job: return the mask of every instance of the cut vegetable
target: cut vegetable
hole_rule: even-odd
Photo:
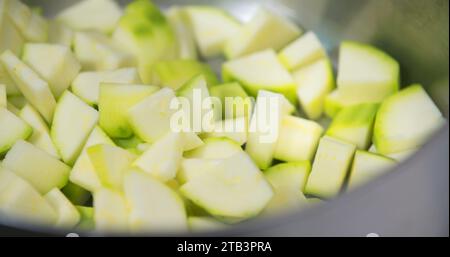
[[[89,135],[98,121],[98,112],[94,109],[86,104],[80,99],[68,91],[66,91],[60,98],[55,111],[55,114],[51,129],[51,136],[55,145],[58,149],[61,157],[68,165],[73,165],[80,153]]]
[[[121,18],[118,25],[113,34],[113,38],[134,55],[138,61],[138,68],[140,76],[144,83],[152,83],[152,67],[157,61],[174,59],[177,54],[177,49],[176,36],[171,26],[165,17],[157,7],[149,1],[134,1],[126,7],[124,15]]]
[[[271,187],[261,172],[246,153],[239,152],[234,155],[224,160],[221,164],[218,169],[203,173],[201,176],[195,176],[180,188],[181,193],[186,197],[213,215],[233,219],[245,219],[256,215],[263,209],[273,196]]]
[[[282,211],[298,209],[304,207],[308,203],[303,193],[311,168],[310,161],[305,161],[301,162],[284,163],[273,166],[266,170],[264,174],[269,183],[271,184],[274,191],[274,195],[264,210],[265,213],[277,213]]]
[[[354,42],[343,42],[340,47],[338,72],[337,79],[337,85],[340,93],[351,100],[361,103],[368,102],[380,102],[388,96],[398,91],[399,87],[399,64],[391,57],[375,47]]]
[[[241,26],[237,20],[223,10],[218,8],[202,6],[191,6],[193,7],[188,7],[186,11],[195,36],[196,41],[202,56],[207,57],[215,56],[221,54],[226,42],[237,34]]]
[[[130,229],[133,231],[145,231],[168,232],[187,230],[187,224],[186,213],[182,199],[170,188],[149,175],[139,171],[132,171],[126,174],[124,182],[124,188],[125,196],[130,205]]]
[[[37,190],[42,194],[45,194],[55,187],[62,188],[67,183],[70,172],[70,167],[44,151],[25,141],[19,140],[14,145],[8,152],[4,160],[2,165],[29,182]]]
[[[122,14],[121,10],[114,0],[83,0],[65,9],[57,15],[57,20],[76,30],[96,30],[107,34],[113,31]]]
[[[247,94],[240,84],[236,82],[227,83],[215,86],[209,89],[211,96],[219,98],[221,103],[220,110],[222,110],[222,118],[229,119],[241,117],[245,117],[249,120],[252,112],[252,108],[253,104],[252,100]]]
[[[176,111],[170,108],[170,102],[176,100],[173,90],[166,88],[164,88],[147,97],[129,109],[128,114],[129,123],[138,137],[147,142],[152,143],[167,133],[170,129],[170,121],[173,113]]]
[[[11,219],[21,219],[28,222],[32,222],[43,225],[53,225],[57,220],[57,213],[43,197],[27,182],[12,172],[3,167],[0,167],[0,213],[3,216],[7,216]]]
[[[16,108],[21,109],[26,105],[29,104],[23,95],[12,95],[7,97],[8,104],[6,105],[10,104],[14,105]]]
[[[121,69],[113,70],[109,71],[89,72],[82,72],[73,80],[71,88],[74,94],[78,96],[90,105],[98,105],[99,89],[101,83],[114,83],[133,84],[137,84],[141,83],[138,72],[135,68],[123,68]]]
[[[44,44],[38,44],[35,43],[31,44],[25,44],[23,52],[23,61],[27,64],[45,80],[47,81],[54,96],[57,98],[69,87],[71,82],[77,75],[81,67],[78,61],[68,47],[60,45]]]
[[[187,220],[190,230],[196,232],[200,232],[218,230],[223,229],[227,227],[227,225],[218,221],[213,218],[209,217],[188,217],[188,220]]]
[[[27,41],[34,42],[45,42],[48,37],[48,25],[46,20],[38,13],[32,11],[28,6],[17,0],[8,0],[2,2],[6,2],[7,12],[6,12],[13,23]]]
[[[204,144],[201,146],[184,154],[185,158],[191,158],[214,159],[221,159],[230,157],[236,153],[243,151],[239,144],[230,139],[226,138],[208,138],[204,140]]]
[[[99,124],[111,137],[120,138],[127,138],[132,136],[133,132],[128,122],[128,112],[129,108],[159,89],[155,86],[139,85],[116,84],[112,83],[101,83],[100,88],[99,105],[98,103],[99,111]]]
[[[9,150],[17,140],[23,139],[27,139],[33,132],[33,130],[28,124],[5,108],[0,106],[0,155],[1,155]]]
[[[442,126],[446,122],[439,110],[423,88],[419,85],[413,85],[386,99],[380,107],[376,120],[374,130],[374,143],[378,152],[382,154],[390,154],[414,149],[422,145],[430,135]]]
[[[90,147],[86,150],[90,160],[103,186],[119,191],[123,190],[122,189],[123,181],[125,171],[128,169],[136,158],[136,156],[128,151],[118,147],[108,144],[99,144]]]
[[[355,105],[341,109],[335,117],[329,127],[326,133],[328,135],[336,138],[356,145],[359,150],[366,150],[370,145],[372,137],[373,126],[379,105],[377,104],[358,104],[360,105]]]
[[[94,192],[102,186],[99,178],[91,161],[87,152],[87,148],[95,145],[102,144],[108,144],[114,146],[114,143],[106,134],[100,127],[96,126],[91,133],[80,155],[74,165],[70,175],[70,181],[92,192]]]
[[[19,2],[20,6],[24,6],[19,1],[6,1],[2,0],[0,3],[0,53],[2,53],[6,50],[11,50],[15,54],[19,55],[22,49],[23,43],[24,45],[25,40],[18,29],[16,27],[14,23],[14,17],[20,18],[21,16],[13,13],[11,9],[12,8],[8,8],[8,3],[11,7],[11,2],[14,4],[15,3]],[[1,80],[1,74],[0,77]]]
[[[328,59],[321,59],[309,65],[294,72],[293,77],[297,84],[297,95],[300,105],[306,114],[310,119],[316,119],[320,118],[323,112],[324,101],[326,96],[331,92],[334,87],[334,80],[332,66]]]
[[[271,165],[274,155],[279,134],[280,127],[283,116],[289,114],[294,108],[282,95],[262,90],[259,91],[252,118],[249,126],[247,142],[245,150],[252,158],[260,169],[266,169]]]
[[[94,31],[77,31],[74,36],[74,52],[77,58],[81,63],[83,70],[111,70],[126,67],[131,67],[135,65],[134,57],[120,48],[119,44],[102,34]]]
[[[8,96],[22,96],[20,91],[17,87],[12,79],[9,75],[8,73],[0,62],[0,84],[3,84],[6,88],[6,92]],[[0,48],[0,52],[2,51]]]
[[[53,44],[57,44],[69,47],[71,47],[73,42],[74,32],[74,31],[62,23],[57,21],[49,21],[49,28],[48,43]]]
[[[319,145],[312,167],[311,173],[308,179],[304,192],[305,194],[325,199],[333,197],[340,193],[341,191],[351,165],[352,160],[356,149],[356,146],[333,138],[325,135],[320,141]]]
[[[124,197],[121,193],[109,189],[103,188],[94,193],[93,198],[95,228],[100,231],[105,231],[124,232],[128,231],[129,225],[129,213],[126,201]]]
[[[169,132],[157,141],[136,160],[133,165],[152,175],[156,178],[164,182],[175,178],[182,156],[183,152],[183,134]]]
[[[240,117],[235,119],[231,119],[221,120],[214,123],[212,131],[200,135],[204,138],[224,137],[232,140],[241,145],[245,144],[247,141],[248,123],[246,117]]]
[[[177,178],[176,178],[179,183],[183,184],[189,181],[194,177],[202,174],[206,172],[212,172],[217,169],[218,169],[220,164],[222,163],[222,159],[216,159],[196,158],[192,158],[188,159],[184,159],[182,160],[177,174]]]
[[[20,111],[19,116],[32,127],[33,131],[32,135],[28,139],[29,142],[41,149],[45,151],[49,154],[59,159],[59,154],[50,136],[50,131],[47,125],[43,119],[35,109],[31,105],[27,104]]]
[[[208,130],[212,126],[215,119],[214,116],[213,104],[210,100],[210,96],[206,79],[204,75],[197,75],[184,84],[176,93],[180,100],[180,103],[183,105],[181,107],[184,113],[183,119],[189,121],[187,131],[186,128],[187,122],[182,121],[183,132],[193,132],[197,133]],[[182,100],[187,100],[189,104],[188,106],[186,102],[181,102]]]
[[[198,56],[194,37],[188,24],[188,18],[186,14],[185,9],[175,6],[170,7],[166,13],[167,18],[172,27],[177,39],[178,51],[178,59],[189,59],[196,60]]]
[[[47,123],[51,123],[56,103],[54,96],[53,96],[48,83],[43,80],[31,69],[16,57],[11,51],[7,50],[0,57],[1,61],[9,75],[25,97],[29,103],[33,105],[41,114],[43,116]]]
[[[311,161],[315,153],[321,136],[323,132],[323,128],[316,122],[292,116],[285,116],[282,120],[278,138],[273,156],[276,159],[289,162],[306,161]]]
[[[348,184],[347,188],[351,190],[357,187],[361,186],[374,179],[382,175],[388,171],[395,166],[397,162],[392,159],[380,155],[358,150],[355,154],[352,167],[349,178]]]
[[[75,207],[64,195],[58,188],[54,188],[47,193],[44,197],[48,202],[52,206],[56,212],[58,217],[55,226],[66,228],[71,228],[78,224],[80,217],[79,213]]]
[[[292,41],[302,33],[301,29],[291,22],[283,17],[277,15],[264,8],[259,8],[250,21],[242,26],[236,34],[227,41],[224,52],[227,58],[231,59],[248,54],[270,48],[277,51]],[[275,31],[276,36],[273,35]]]
[[[293,79],[289,73],[278,60],[274,50],[265,50],[247,56],[225,62],[222,68],[222,75],[225,81],[238,81],[251,95],[256,96],[259,90],[267,90],[283,94],[294,104],[296,101],[296,85]],[[264,77],[260,75],[264,73]]]
[[[155,64],[154,68],[154,72],[153,81],[157,84],[163,86],[169,87],[176,90],[185,84],[195,76],[200,74],[204,75],[208,86],[213,86],[219,83],[216,75],[209,65],[195,60],[173,60],[171,61],[162,61]]]
[[[278,56],[280,60],[288,70],[294,70],[308,65],[323,58],[327,59],[327,54],[324,48],[314,32],[309,31],[296,40],[291,43],[281,50]]]

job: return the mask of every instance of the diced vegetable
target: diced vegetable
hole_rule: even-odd
[[[293,23],[283,17],[279,16],[264,8],[259,8],[249,22],[243,25],[236,34],[227,41],[224,50],[226,57],[229,59],[235,58],[255,52],[270,48],[277,51],[292,41],[302,33],[302,30]],[[276,36],[273,35],[275,31]]]
[[[158,179],[164,182],[175,178],[183,153],[183,134],[169,132],[149,147],[133,164],[133,165],[152,175]]]
[[[134,1],[125,7],[125,13],[121,18],[118,25],[113,34],[114,40],[118,42],[135,56],[138,62],[138,68],[140,76],[144,83],[152,83],[152,67],[157,61],[174,59],[177,54],[177,49],[176,36],[170,24],[161,12],[158,7],[149,1]]]
[[[334,80],[332,68],[330,61],[327,59],[321,59],[309,65],[294,72],[293,77],[297,84],[297,95],[300,105],[306,114],[310,119],[317,119],[321,117],[323,110],[324,102],[326,95],[328,95],[334,87]]]
[[[221,54],[226,42],[230,39],[236,36],[241,26],[237,20],[223,10],[218,8],[203,6],[191,6],[193,7],[188,7],[186,11],[198,46],[202,56],[207,57],[215,56]]]
[[[99,96],[99,88],[101,83],[114,83],[133,84],[137,84],[141,83],[138,72],[137,72],[136,68],[124,68],[115,70],[94,72],[82,72],[73,80],[71,88],[73,93],[90,105],[97,105]]]
[[[128,110],[146,97],[158,90],[158,87],[145,85],[132,85],[112,83],[101,83],[100,88],[99,102],[98,106],[99,110],[99,124],[109,136],[116,138],[127,138],[132,136],[133,132],[128,122]]]
[[[362,150],[367,150],[370,145],[373,131],[373,126],[379,105],[377,104],[358,104],[360,105],[355,105],[341,109],[335,117],[329,127],[326,133],[328,135],[353,144]]]
[[[11,78],[30,104],[32,104],[40,113],[43,116],[47,123],[51,123],[56,104],[55,98],[54,97],[47,82],[43,80],[31,69],[14,55],[11,51],[7,50],[1,55],[0,60]]]
[[[294,70],[308,65],[320,59],[327,58],[327,54],[324,48],[314,32],[310,31],[296,40],[292,42],[280,51],[278,56],[281,62],[290,70]]]
[[[307,205],[307,201],[303,193],[311,168],[310,162],[308,161],[299,162],[283,163],[271,167],[264,172],[266,178],[272,186],[275,194],[264,210],[265,213],[277,213],[282,211],[291,210],[295,208],[301,208]]]
[[[97,123],[98,119],[98,113],[96,110],[89,106],[80,99],[68,91],[66,91],[59,100],[56,108],[54,118],[51,129],[51,136],[55,145],[58,149],[61,157],[63,161],[70,165],[74,164],[91,132]]]
[[[374,136],[373,140],[378,152],[382,154],[387,154],[400,152],[417,148],[423,144],[428,137],[446,122],[439,110],[425,91],[420,85],[412,85],[386,99],[380,107],[376,120],[374,130]]]
[[[73,80],[78,74],[81,68],[79,63],[68,47],[60,45],[44,44],[38,44],[35,43],[31,44],[25,44],[22,58],[25,63],[47,81],[54,96],[57,98],[68,88]]]
[[[0,154],[7,152],[14,144],[17,140],[22,139],[27,139],[33,132],[33,130],[28,124],[5,108],[0,106]]]
[[[209,212],[213,215],[233,219],[244,219],[252,217],[258,214],[266,205],[273,195],[273,191],[261,172],[245,152],[239,152],[229,158],[223,160],[217,169],[206,172],[199,176],[195,176],[180,188],[181,193],[186,197]]]
[[[171,117],[175,110],[171,109],[170,106],[171,101],[176,101],[175,94],[172,89],[164,88],[147,97],[129,109],[128,114],[129,122],[134,132],[138,137],[147,142],[152,143],[167,133],[170,129],[170,123]]]
[[[374,179],[388,171],[395,166],[397,162],[392,159],[386,157],[381,155],[375,154],[368,152],[360,150],[356,151],[352,166],[350,173],[348,185],[348,189],[353,189],[357,187],[361,186],[370,181]]]
[[[119,44],[101,33],[93,31],[77,31],[74,36],[74,53],[82,66],[83,70],[111,70],[126,67],[131,67],[135,65],[134,57],[130,54],[122,50]]]
[[[324,136],[320,141],[318,149],[313,163],[311,172],[306,185],[304,193],[309,195],[327,199],[335,196],[339,194],[343,188],[345,179],[350,168],[351,164],[356,148],[354,145],[338,140],[328,136]]]
[[[103,188],[96,191],[93,195],[94,217],[95,226],[96,230],[103,231],[126,232],[129,228],[129,212],[126,201],[122,193],[108,189]]]
[[[39,114],[31,105],[27,104],[20,111],[19,116],[27,123],[31,126],[33,130],[32,135],[28,139],[29,142],[41,149],[45,151],[49,154],[59,159],[59,153],[50,136],[50,131],[48,126],[43,119]]]
[[[259,91],[252,118],[249,126],[248,137],[245,149],[246,151],[252,158],[259,168],[264,170],[270,166],[273,160],[279,134],[280,126],[283,116],[288,115],[291,111],[291,105],[282,95],[262,90]]]
[[[34,222],[43,225],[53,225],[57,220],[57,213],[43,197],[27,182],[4,167],[0,167],[0,215],[9,217],[11,219],[20,219],[29,222]]]
[[[189,59],[196,60],[198,57],[195,40],[192,32],[190,27],[188,23],[188,18],[186,14],[185,9],[175,6],[170,7],[166,13],[167,18],[172,27],[177,39],[178,51],[177,55],[179,59]]]
[[[221,114],[223,118],[228,119],[242,117],[246,117],[249,121],[252,111],[253,103],[251,99],[239,83],[235,82],[231,82],[215,86],[210,88],[209,90],[212,97],[216,97],[220,99],[222,113]]]
[[[86,149],[88,155],[90,160],[103,187],[107,187],[118,191],[122,190],[123,182],[124,175],[126,171],[131,165],[136,158],[136,156],[128,151],[118,147],[108,144],[97,144]]]
[[[306,161],[311,161],[316,151],[321,136],[323,132],[323,128],[318,124],[316,122],[292,116],[286,116],[282,118],[279,134],[274,153],[273,158],[289,162]]]
[[[338,90],[347,98],[360,103],[369,102],[380,102],[388,96],[398,91],[399,87],[399,64],[392,57],[375,47],[354,42],[347,41],[342,43],[340,47],[337,81]]]
[[[27,181],[42,194],[45,194],[55,187],[60,188],[67,184],[70,172],[70,167],[44,151],[25,141],[19,140],[14,145],[8,152],[6,155],[2,165]]]
[[[76,30],[96,30],[107,34],[112,32],[117,24],[122,14],[121,10],[114,0],[82,0],[58,13],[57,20]]]
[[[182,199],[170,188],[149,175],[139,171],[130,171],[126,176],[124,180],[124,188],[125,196],[130,205],[130,229],[133,231],[144,231],[169,232],[187,230],[187,226],[186,213]]]
[[[75,207],[64,195],[58,188],[54,188],[48,192],[44,197],[53,208],[56,212],[58,217],[55,225],[61,227],[66,228],[70,228],[74,227],[78,223],[80,219],[80,215],[78,211]]]
[[[296,85],[292,77],[289,73],[283,66],[277,58],[276,53],[272,50],[266,50],[228,61],[223,64],[222,71],[222,75],[225,81],[238,81],[251,95],[256,96],[259,90],[267,90],[283,94],[294,104],[296,101]],[[264,77],[260,75],[264,73]]]
[[[92,192],[94,192],[102,186],[94,166],[91,161],[87,152],[87,148],[95,145],[102,144],[108,144],[114,146],[114,143],[106,134],[100,127],[96,126],[91,133],[88,138],[80,155],[74,165],[70,175],[70,181]]]

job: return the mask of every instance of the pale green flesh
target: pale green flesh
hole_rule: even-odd
[[[158,88],[154,86],[140,85],[114,84],[108,83],[101,83],[100,88],[99,103],[98,107],[99,109],[99,124],[109,136],[116,138],[127,138],[133,135],[133,131],[128,122],[128,109],[146,97],[158,90]]]
[[[56,211],[58,215],[57,221],[55,225],[60,227],[67,228],[71,228],[75,226],[79,222],[80,218],[80,214],[75,207],[64,195],[59,189],[55,188],[50,191],[44,196],[49,203]]]
[[[55,144],[59,151],[61,158],[70,165],[73,165],[80,153],[89,135],[95,126],[98,120],[98,112],[93,108],[89,106],[80,99],[68,91],[66,91],[59,100],[55,111],[55,115],[51,129],[51,136]]]
[[[33,129],[26,123],[14,114],[5,108],[0,106],[0,154],[7,152],[17,140],[24,139],[28,138],[33,132]]]
[[[349,181],[347,186],[349,190],[359,187],[376,178],[384,174],[392,168],[398,163],[394,160],[384,156],[358,150],[356,151],[351,171],[350,172]]]
[[[360,150],[367,150],[370,145],[373,131],[373,126],[378,109],[378,104],[358,104],[360,105],[355,105],[341,109],[334,118],[326,133],[328,135],[348,142],[356,145]]]
[[[338,195],[342,189],[356,149],[354,145],[343,142],[325,135],[320,141],[319,145],[312,167],[311,173],[305,188],[305,194],[327,199]]]
[[[52,207],[41,195],[37,190],[23,179],[16,175],[11,171],[3,167],[0,167],[0,214],[4,217],[15,220],[23,220],[28,222],[32,222],[43,225],[52,225],[56,223],[58,216],[56,212]]]
[[[380,108],[375,122],[374,131],[374,136],[373,140],[376,147],[377,151],[383,154],[390,154],[414,149],[421,146],[431,134],[440,128],[445,122],[445,120],[440,112],[431,99],[420,85],[412,85],[393,95],[384,101]]]
[[[184,157],[189,158],[217,159],[226,158],[238,152],[243,151],[239,144],[235,143],[233,140],[226,138],[208,138],[204,140],[204,144],[193,150],[184,153]]]
[[[130,229],[133,231],[147,231],[164,232],[187,230],[186,212],[181,198],[171,189],[151,176],[139,171],[130,171],[126,176],[124,180],[124,188],[125,196],[129,203],[130,207]]]
[[[70,172],[70,167],[44,151],[25,141],[17,141],[12,148],[6,155],[2,165],[26,180],[41,193],[44,194],[51,190],[53,187],[62,188],[67,183]]]
[[[273,166],[265,171],[264,174],[266,178],[272,186],[274,191],[274,196],[263,211],[266,213],[278,213],[278,212],[291,210],[295,208],[301,208],[307,205],[307,201],[303,193],[311,168],[310,162],[308,161],[301,162],[285,163]]]

